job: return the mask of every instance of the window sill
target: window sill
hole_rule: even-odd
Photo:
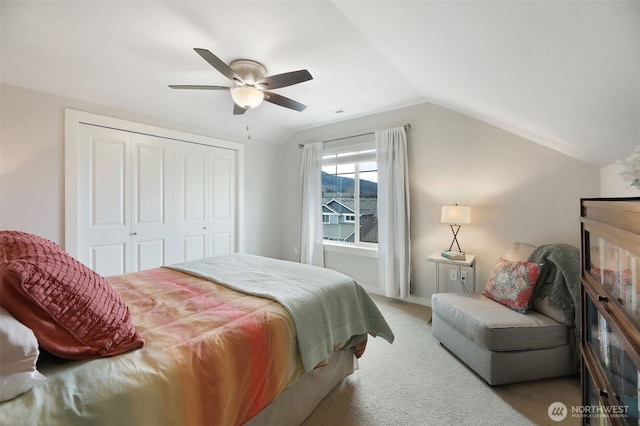
[[[333,242],[324,242],[323,245],[324,251],[354,255],[376,258],[378,257],[378,251],[377,247],[371,247],[357,246],[349,244],[344,244]]]

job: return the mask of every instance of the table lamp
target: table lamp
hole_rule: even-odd
[[[453,239],[448,251],[451,251],[454,244],[455,243],[459,252],[462,252],[457,239],[457,235],[462,224],[471,224],[471,210],[469,206],[458,206],[457,204],[454,206],[442,206],[441,215],[441,222],[450,224],[453,235]]]

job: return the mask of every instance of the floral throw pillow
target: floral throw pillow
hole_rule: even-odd
[[[489,279],[488,283],[483,292],[484,295],[520,313],[526,313],[529,307],[532,295],[541,271],[541,264],[523,261],[510,261],[503,258],[500,258]]]

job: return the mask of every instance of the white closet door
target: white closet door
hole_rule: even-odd
[[[79,167],[78,192],[79,225],[78,230],[79,248],[78,259],[99,274],[107,276],[153,268],[173,262],[173,224],[174,220],[173,205],[174,182],[173,175],[173,140],[84,124],[80,127],[80,142],[78,148]]]
[[[127,132],[82,124],[79,129],[79,135],[81,142],[78,147],[79,160],[78,197],[78,214],[79,228],[78,260],[104,276],[121,274],[130,270],[131,249],[130,224],[130,178],[129,174],[130,152],[129,148],[131,134]]]
[[[244,157],[242,145],[71,110],[65,112],[65,230],[66,248],[71,254],[100,274],[107,276],[142,270],[193,259],[234,252],[243,247],[238,241],[242,233],[242,221],[239,215],[242,203],[242,165]]]
[[[174,166],[173,157],[174,141],[167,139],[134,133],[131,137],[132,165],[132,225],[131,229],[132,241],[133,271],[139,271],[154,268],[174,262],[173,246],[174,202]]]
[[[176,145],[176,258],[177,262],[188,261],[205,257],[231,253],[236,251],[236,230],[237,164],[236,151],[208,146],[184,143]]]
[[[177,143],[175,152],[176,194],[175,258],[176,262],[183,262],[203,258],[210,255],[209,242],[208,210],[209,176],[210,172],[208,168],[209,161],[208,154],[211,148],[203,145],[187,143]]]
[[[211,186],[209,196],[210,208],[209,223],[210,233],[211,255],[215,256],[236,252],[236,230],[237,164],[237,151],[220,148],[211,148],[210,153]]]

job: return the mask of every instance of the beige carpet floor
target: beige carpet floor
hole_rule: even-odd
[[[443,347],[432,337],[430,324],[431,312],[428,307],[374,296],[376,302],[389,323],[396,337],[392,346],[382,339],[370,338],[365,354],[360,360],[360,368],[334,388],[305,422],[303,426],[313,426],[464,425],[579,425],[582,419],[571,417],[571,407],[582,404],[579,376],[491,387]],[[548,406],[555,402],[562,402],[568,407],[569,415],[561,422],[552,421],[548,414]]]

